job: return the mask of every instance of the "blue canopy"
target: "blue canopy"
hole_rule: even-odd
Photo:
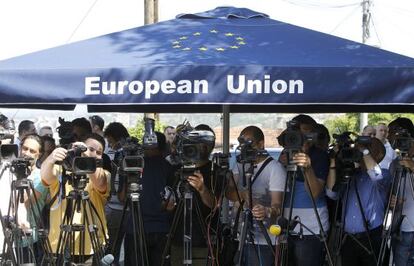
[[[0,62],[0,106],[72,106],[76,104],[88,104],[95,111],[169,111],[182,112],[189,111],[208,112],[219,111],[223,105],[230,105],[230,111],[290,111],[336,112],[355,111],[414,111],[414,59],[358,43],[271,19],[265,14],[242,8],[221,7],[203,13],[178,15],[176,19],[114,33],[6,60]]]

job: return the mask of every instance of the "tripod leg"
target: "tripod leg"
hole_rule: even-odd
[[[183,201],[181,200],[178,204],[173,219],[166,243],[162,255],[162,259],[161,266],[163,266],[165,265],[165,261],[166,259],[170,259],[171,261],[171,256],[169,250],[171,246],[171,243],[176,231],[178,224],[179,221],[183,211]]]

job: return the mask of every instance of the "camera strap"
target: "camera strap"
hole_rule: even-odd
[[[269,157],[267,157],[265,161],[263,163],[259,169],[256,173],[252,180],[251,185],[252,186],[258,177],[264,169],[273,159],[270,155]]]

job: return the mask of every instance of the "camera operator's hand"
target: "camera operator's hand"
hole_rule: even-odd
[[[59,161],[63,161],[66,157],[67,153],[67,150],[61,147],[59,147],[54,150],[53,151],[48,158],[49,161],[54,164],[55,163]]]
[[[399,162],[400,165],[410,169],[410,170],[414,170],[414,162],[411,158],[407,157],[403,157],[405,158],[402,158]]]
[[[265,207],[259,204],[258,204],[254,206],[252,210],[253,217],[257,220],[262,220],[266,217],[267,211]]]
[[[201,172],[200,171],[196,171],[195,170],[194,175],[188,177],[187,180],[190,185],[198,192],[201,198],[203,203],[207,206],[211,208],[215,205],[215,197],[205,185],[204,182],[204,178]]]
[[[190,176],[189,175],[187,180],[191,186],[199,192],[202,192],[205,188],[203,175],[198,171],[196,171],[195,170],[194,175]]]
[[[304,168],[307,169],[311,167],[311,160],[309,156],[307,154],[299,152],[300,153],[296,153],[293,157],[293,161],[296,165]]]

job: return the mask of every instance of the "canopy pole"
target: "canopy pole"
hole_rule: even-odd
[[[223,105],[222,108],[222,115],[221,119],[223,136],[222,143],[222,151],[225,155],[229,153],[230,133],[230,106],[228,105]],[[223,199],[222,206],[221,215],[222,223],[224,224],[228,224],[229,222],[229,203],[228,199],[224,197]],[[231,168],[230,171],[232,170]]]

